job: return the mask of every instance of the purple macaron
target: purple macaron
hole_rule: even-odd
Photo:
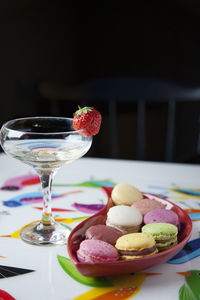
[[[155,209],[145,214],[144,218],[144,222],[145,224],[154,223],[161,223],[159,222],[169,223],[174,225],[178,227],[178,230],[180,225],[180,224],[178,216],[174,211],[165,209]]]
[[[101,224],[97,224],[99,225],[94,225],[88,228],[86,231],[85,235],[86,239],[88,239],[101,240],[110,244],[115,245],[117,239],[123,235],[123,233],[117,229],[113,227]]]
[[[95,240],[91,239],[90,241],[89,239],[81,242],[80,246],[77,252],[77,257],[80,262],[89,263],[106,262],[115,261],[119,259],[119,255],[117,249],[113,246],[112,245],[100,240]]]

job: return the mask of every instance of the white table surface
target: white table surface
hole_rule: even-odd
[[[4,205],[4,201],[25,196],[29,193],[40,191],[40,184],[26,186],[19,190],[14,191],[0,190],[0,299],[35,300],[46,299],[51,300],[92,299],[107,293],[106,288],[96,288],[80,283],[64,271],[58,261],[58,256],[69,258],[66,246],[35,246],[24,243],[14,233],[26,224],[41,217],[41,211],[33,207],[42,207],[42,203],[34,203],[17,207],[8,207]],[[107,180],[117,183],[129,183],[142,191],[164,195],[171,201],[186,209],[193,209],[200,210],[200,196],[190,196],[190,190],[200,193],[200,166],[169,163],[139,162],[125,160],[82,158],[61,168],[55,176],[53,184],[69,184]],[[157,276],[146,276],[144,281],[140,283],[136,294],[128,298],[119,298],[119,294],[101,299],[134,299],[139,300],[150,299],[174,300],[179,299],[179,290],[185,282],[185,277],[176,273],[192,270],[200,270],[200,260],[198,256],[183,263],[175,264],[165,263],[147,270],[151,273],[161,273]],[[52,208],[74,209],[71,205],[76,202],[84,204],[106,204],[107,200],[105,195],[100,189],[82,186],[53,186],[53,193],[60,194],[75,191],[78,192],[52,200]],[[4,186],[7,180],[30,174],[36,174],[32,168],[3,154],[0,157],[0,187]],[[92,214],[85,213],[77,210],[73,212],[54,212],[54,216],[61,218],[85,217]],[[4,271],[5,267],[12,267],[29,270],[33,270],[33,272],[7,277]],[[191,239],[199,241],[200,235],[199,221],[194,221],[193,226],[193,231]],[[185,189],[189,194],[175,192],[169,188]],[[79,222],[75,222],[68,224],[71,228],[75,227]],[[11,296],[3,296],[6,292]]]

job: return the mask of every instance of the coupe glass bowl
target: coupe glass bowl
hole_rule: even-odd
[[[1,144],[4,151],[11,156],[33,167],[39,176],[41,181],[41,185],[43,194],[43,213],[40,221],[33,222],[23,227],[20,233],[20,237],[26,242],[37,245],[58,244],[66,243],[69,232],[65,227],[58,223],[57,224],[52,216],[51,207],[51,192],[52,180],[59,168],[83,156],[89,149],[92,143],[92,137],[85,137],[83,130],[77,131],[73,129],[73,119],[69,118],[49,117],[31,117],[29,118],[25,118],[12,120],[3,125],[1,132]]]

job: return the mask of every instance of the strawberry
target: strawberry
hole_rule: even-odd
[[[74,114],[73,122],[73,126],[75,130],[82,130],[83,128],[83,133],[81,134],[87,137],[95,135],[99,132],[101,124],[102,117],[99,111],[96,110],[92,107],[87,107],[81,108],[78,105],[79,109]]]

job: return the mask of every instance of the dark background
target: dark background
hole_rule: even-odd
[[[85,80],[108,77],[138,77],[158,78],[172,81],[178,84],[200,86],[200,6],[199,1],[174,0],[162,1],[63,1],[9,0],[0,2],[0,38],[1,42],[0,53],[0,78],[1,104],[0,115],[1,125],[7,120],[18,117],[41,115],[52,115],[71,116],[77,108],[77,102],[65,97],[65,88],[77,85]],[[176,127],[174,143],[174,161],[199,163],[198,143],[200,103],[192,101],[186,102],[179,102],[176,111]],[[165,157],[165,150],[167,113],[167,103],[159,101],[147,104],[145,131],[145,151],[147,160],[164,161]],[[118,158],[131,159],[137,159],[136,152],[136,132],[137,110],[136,103],[122,103],[118,105],[117,116]],[[95,98],[93,103],[89,103],[101,111],[103,118],[101,132],[96,136],[91,150],[88,155],[100,157],[109,157],[108,112],[107,102],[95,102]]]

